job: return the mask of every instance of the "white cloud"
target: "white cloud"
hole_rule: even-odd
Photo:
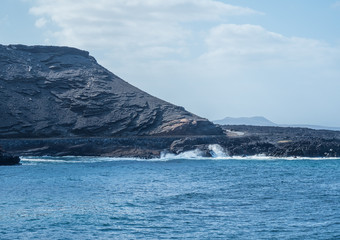
[[[36,20],[35,25],[37,28],[41,28],[45,26],[47,22],[45,18],[38,18],[40,19]]]
[[[106,49],[111,49],[112,53],[124,56],[129,55],[135,57],[152,57],[152,52],[157,57],[175,53],[180,54],[182,48],[189,44],[188,39],[193,36],[190,28],[186,26],[194,22],[211,21],[215,21],[223,19],[230,16],[253,14],[258,13],[248,8],[234,6],[211,0],[171,0],[167,1],[159,0],[98,0],[94,1],[90,0],[75,1],[59,0],[38,0],[35,7],[30,9],[31,13],[41,18],[37,22],[36,26],[40,27],[47,22],[42,20],[47,18],[60,29],[53,32],[53,36],[58,44],[65,44],[83,48],[97,48],[101,46]],[[147,52],[146,56],[143,54]]]
[[[213,112],[219,112],[222,106],[217,103],[223,101],[223,106],[229,114],[234,116],[265,115],[279,122],[292,122],[292,118],[300,119],[301,122],[309,122],[313,120],[335,122],[334,119],[339,120],[339,116],[329,108],[335,109],[337,91],[340,87],[338,79],[340,72],[337,66],[340,61],[340,48],[314,39],[291,37],[269,31],[260,26],[250,25],[221,24],[211,29],[206,38],[207,50],[199,59],[196,64],[204,71],[199,72],[203,79],[210,79],[205,83],[201,83],[206,93],[213,92],[210,96],[220,100],[210,104],[210,108],[214,108]]]
[[[340,101],[336,90],[340,88],[339,76],[340,48],[315,39],[287,36],[266,29],[258,25],[244,24],[231,24],[232,18],[260,13],[248,8],[239,7],[212,0],[80,0],[76,1],[60,0],[36,0],[30,12],[38,18],[35,26],[46,29],[48,43],[73,46],[89,50],[100,62],[124,79],[150,93],[176,104],[184,106],[197,114],[215,119],[228,116],[264,115],[274,121],[285,122],[284,116],[294,116],[308,124],[314,113],[321,119],[323,115],[335,122],[340,122],[339,116],[335,117],[329,108]]]
[[[206,39],[208,50],[201,58],[207,61],[215,61],[219,60],[223,62],[230,62],[238,64],[241,62],[249,64],[254,64],[258,65],[279,63],[279,64],[299,66],[298,67],[325,64],[329,64],[329,61],[333,61],[339,54],[339,50],[317,40],[295,37],[287,37],[280,34],[269,31],[260,26],[247,24],[243,25],[227,24],[222,24],[211,29]]]

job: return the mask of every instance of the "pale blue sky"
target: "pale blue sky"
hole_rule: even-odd
[[[340,126],[340,25],[340,1],[332,0],[190,0],[95,0],[2,0],[0,11],[0,44],[18,43],[33,45],[41,44],[54,45],[67,45],[88,50],[102,65],[132,84],[158,97],[184,107],[190,111],[213,120],[229,116],[234,117],[262,115],[277,123]]]

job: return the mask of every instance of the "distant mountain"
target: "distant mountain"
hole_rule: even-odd
[[[217,120],[213,121],[215,124],[226,125],[239,125],[260,126],[271,126],[284,127],[305,128],[313,129],[318,130],[323,130],[340,131],[340,127],[330,127],[317,125],[299,124],[277,124],[261,116],[258,116],[254,117],[238,117],[240,118],[227,117],[221,120]]]
[[[279,126],[264,117],[258,116],[254,116],[256,117],[241,117],[237,118],[229,117],[223,118],[225,119],[217,120],[213,121],[214,123],[222,125],[243,125],[262,126]]]

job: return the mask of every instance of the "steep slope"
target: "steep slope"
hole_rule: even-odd
[[[207,120],[188,112],[184,108],[176,106],[152,96],[134,87],[99,65],[96,61],[88,52],[68,47],[36,46],[12,45],[6,46],[0,45],[0,138],[31,138],[66,137],[86,137],[139,136],[196,135],[215,135],[222,134],[222,130]]]

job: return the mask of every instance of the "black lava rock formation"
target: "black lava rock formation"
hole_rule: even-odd
[[[155,136],[194,135],[220,135],[224,132],[218,127],[206,119],[197,116],[187,111],[183,107],[179,107],[154,97],[127,83],[100,65],[96,61],[88,52],[68,47],[38,46],[10,45],[6,46],[0,45],[0,138],[4,139],[13,138],[52,138],[97,137]]]
[[[0,148],[0,166],[5,165],[16,165],[20,164],[20,158],[18,156],[14,156],[7,154],[3,151],[1,147]]]
[[[340,131],[322,130],[316,130],[307,128],[289,127],[271,127],[259,126],[237,125],[223,125],[222,127],[226,132],[229,137],[221,144],[227,148],[230,155],[252,155],[261,154],[276,157],[340,157]]]

